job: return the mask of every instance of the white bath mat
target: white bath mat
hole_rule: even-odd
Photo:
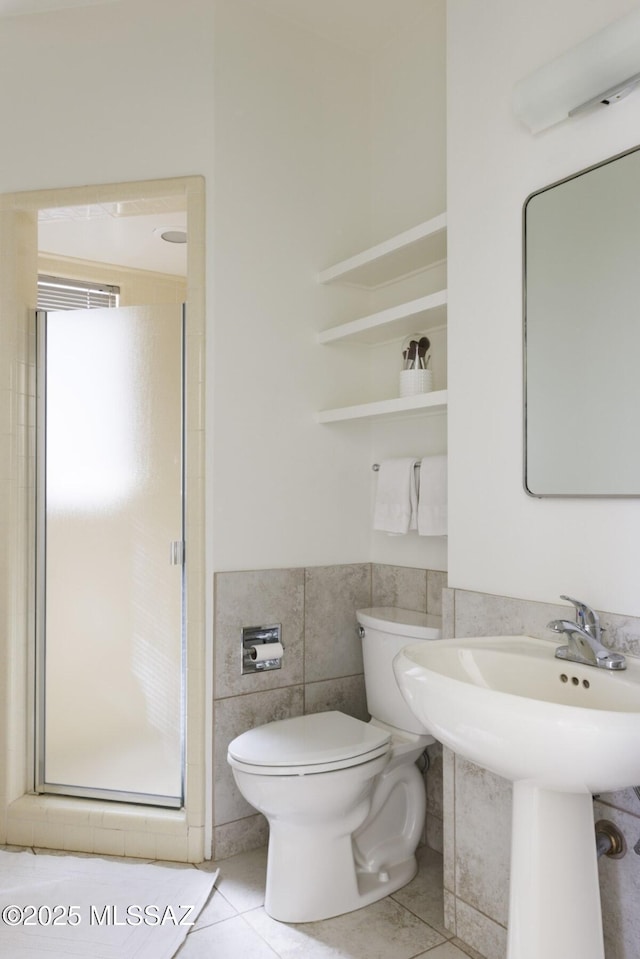
[[[14,959],[171,959],[179,948],[211,893],[218,873],[207,873],[188,866],[178,867],[67,856],[36,855],[26,852],[0,851],[0,956]]]

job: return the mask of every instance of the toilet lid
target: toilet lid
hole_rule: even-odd
[[[332,711],[275,721],[245,732],[232,741],[228,748],[229,757],[243,763],[263,767],[295,767],[324,766],[335,763],[343,767],[372,759],[385,753],[391,740],[389,732],[337,711]]]

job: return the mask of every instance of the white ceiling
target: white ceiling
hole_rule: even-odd
[[[108,263],[135,269],[146,270],[185,277],[187,265],[187,244],[168,243],[160,238],[162,228],[187,229],[186,213],[171,213],[167,214],[152,214],[118,217],[96,215],[64,218],[39,219],[38,230],[38,244],[40,253],[57,255],[99,263]]]

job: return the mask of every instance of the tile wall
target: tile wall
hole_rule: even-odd
[[[335,566],[217,573],[215,579],[214,785],[214,859],[222,859],[267,843],[267,822],[240,796],[225,757],[229,742],[241,732],[273,720],[333,709],[367,720],[361,648],[354,611],[373,605],[392,605],[440,615],[441,597],[446,581],[446,572],[373,564],[354,564]],[[241,675],[241,627],[282,624],[282,642],[285,648],[282,669],[261,673]],[[439,745],[430,748],[431,771],[427,774],[428,812],[425,839],[434,849],[442,850],[442,752]]]
[[[511,784],[444,749],[443,762],[444,854],[445,921],[448,929],[488,959],[502,959],[506,955],[511,811]],[[604,818],[615,823],[625,836],[628,853],[620,860],[602,858],[599,863],[606,959],[638,959],[640,946],[640,917],[637,907],[640,896],[640,857],[633,848],[640,838],[640,801],[631,788],[614,794],[602,794],[594,800],[594,821]],[[551,636],[545,625],[552,619],[568,616],[567,605],[553,605],[446,588],[443,593],[444,635],[456,637],[521,633],[543,638]],[[607,645],[621,652],[640,656],[640,619],[600,612]],[[571,891],[558,889],[559,897]]]

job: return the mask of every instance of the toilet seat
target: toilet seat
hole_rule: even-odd
[[[337,711],[331,711],[275,721],[243,733],[231,742],[228,748],[228,760],[232,766],[257,775],[307,775],[347,768],[371,761],[390,752],[391,737],[390,732]]]

